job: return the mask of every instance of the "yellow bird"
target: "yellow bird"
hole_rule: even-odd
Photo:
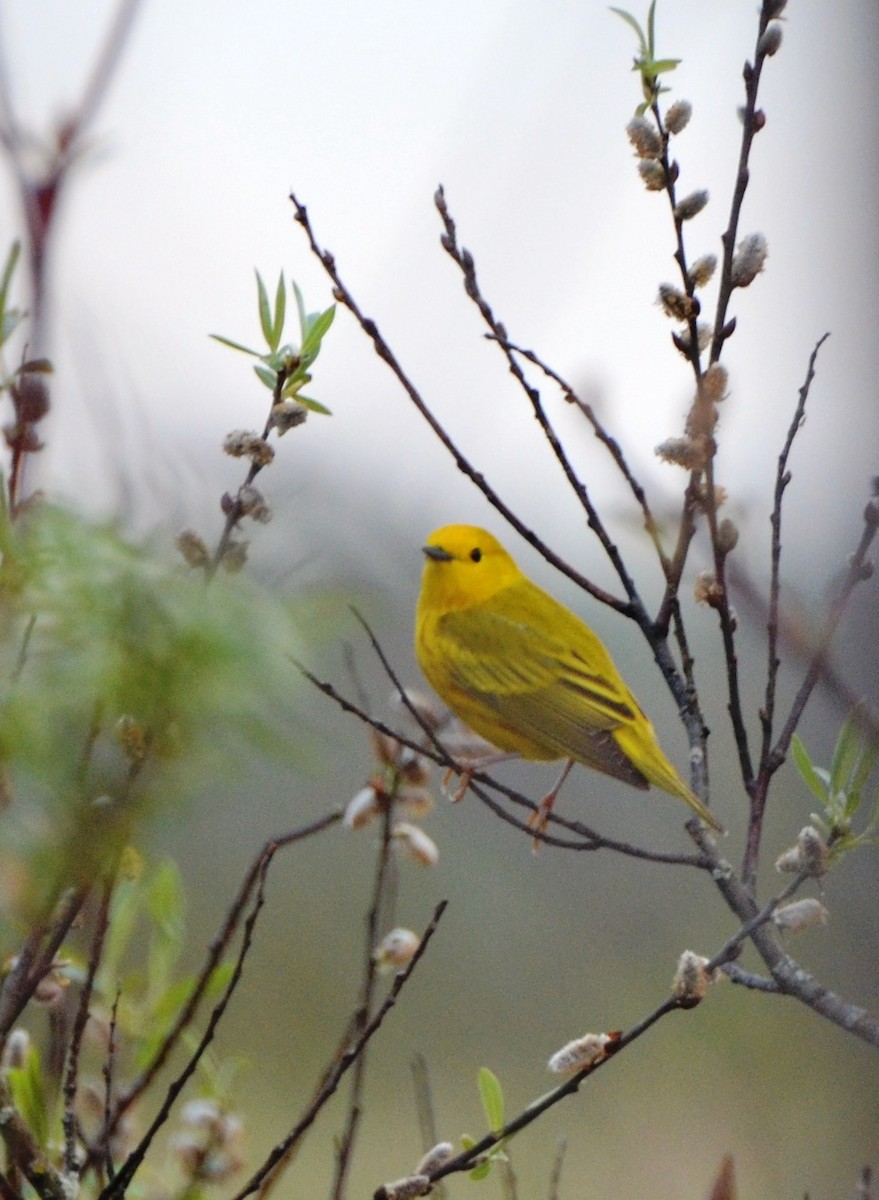
[[[578,617],[531,581],[490,533],[477,527],[450,524],[432,533],[423,549],[426,559],[416,617],[415,648],[424,676],[445,704],[474,731],[502,751],[541,761],[570,759],[644,790],[653,785],[684,801],[713,829],[722,830],[716,819],[678,775],[660,747],[653,728],[597,635]]]

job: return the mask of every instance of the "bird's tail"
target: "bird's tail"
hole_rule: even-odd
[[[634,726],[625,726],[614,731],[615,740],[626,755],[637,767],[648,783],[686,802],[703,822],[719,833],[723,833],[724,829],[717,819],[681,778],[662,751],[654,735],[647,739],[643,731]],[[651,725],[650,734],[654,734]]]

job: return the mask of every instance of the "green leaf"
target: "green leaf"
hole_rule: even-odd
[[[610,5],[610,10],[616,14],[632,28],[638,38],[640,51],[643,56],[649,53],[648,43],[644,33],[639,23],[634,16],[625,10]]]
[[[332,415],[331,410],[319,402],[311,398],[305,396],[300,393],[296,395],[296,399],[311,411],[323,415]]]
[[[280,343],[285,321],[286,311],[286,288],[282,269],[279,277],[275,300],[275,310],[271,345],[272,349],[276,349]]]
[[[669,58],[655,60],[651,59],[644,63],[643,69],[652,76],[656,76],[662,73],[673,71],[682,60]]]
[[[478,1182],[483,1180],[488,1177],[491,1169],[491,1160],[488,1159],[476,1165],[469,1173],[469,1178],[474,1181]]]
[[[655,50],[655,16],[656,0],[651,0],[648,12],[647,25],[647,51],[650,57],[654,56]]]
[[[332,306],[319,314],[311,314],[306,319],[306,328],[299,355],[304,359],[308,358],[310,364],[317,356],[323,338],[331,326],[335,317],[336,305]]]
[[[12,243],[0,280],[0,314],[4,314],[6,310],[6,304],[10,285],[21,251],[21,242],[17,240]]]
[[[795,733],[791,742],[791,753],[795,764],[802,778],[815,797],[819,799],[822,803],[826,803],[828,798],[827,790],[811,760],[801,739]]]
[[[295,280],[291,280],[297,307],[298,317],[300,329],[300,342],[304,341],[308,331],[308,320],[305,308],[303,296],[299,287]]]
[[[259,272],[255,270],[258,292],[258,306],[260,323],[264,338],[271,349],[277,348],[272,343],[273,324],[269,304],[267,291]]]
[[[278,373],[265,366],[259,365],[254,365],[254,370],[257,376],[260,380],[270,391],[274,391],[277,381]]]
[[[26,313],[17,309],[2,312],[2,319],[0,319],[0,345],[2,345],[7,341],[18,326],[22,323],[26,316]]]
[[[45,1081],[36,1047],[32,1043],[28,1049],[23,1066],[8,1069],[7,1077],[14,1105],[30,1129],[39,1145],[45,1146],[48,1139],[49,1116]]]
[[[478,1084],[483,1107],[489,1129],[495,1133],[504,1127],[504,1099],[501,1085],[498,1079],[489,1068],[481,1067],[478,1074]]]
[[[853,713],[846,718],[838,737],[831,762],[830,777],[832,793],[836,794],[846,790],[860,755],[862,740],[859,728]]]
[[[214,334],[210,334],[209,337],[226,346],[254,357],[260,357],[259,351],[254,350],[242,344],[221,335]]]

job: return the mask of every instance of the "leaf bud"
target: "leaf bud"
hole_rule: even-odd
[[[589,1033],[566,1044],[553,1054],[548,1061],[548,1069],[555,1074],[570,1074],[595,1065],[607,1056],[607,1046],[617,1040],[613,1035]]]
[[[434,799],[432,793],[425,787],[412,785],[404,787],[399,791],[397,798],[399,804],[411,819],[418,820],[423,818],[431,812],[434,807]]]
[[[661,137],[652,123],[644,117],[634,117],[626,127],[626,132],[637,156],[644,159],[656,159],[660,158],[663,148]]]
[[[674,211],[675,220],[682,222],[693,218],[704,209],[708,202],[709,194],[707,190],[698,190],[681,199],[675,206]]]
[[[638,164],[638,171],[645,186],[648,191],[660,191],[665,188],[667,180],[665,168],[659,160],[653,159],[642,159]]]
[[[373,953],[373,958],[381,972],[399,971],[407,966],[415,954],[421,944],[420,939],[413,931],[403,928],[395,928],[386,935],[375,949]]]
[[[768,247],[764,235],[758,232],[747,235],[738,245],[732,260],[731,269],[731,284],[735,287],[747,287],[763,269],[768,251]]]
[[[709,960],[686,949],[680,956],[672,985],[672,994],[682,1008],[693,1008],[704,999],[715,976],[707,970]]]
[[[665,113],[664,122],[666,130],[671,134],[680,134],[690,121],[692,114],[692,105],[684,99],[679,99],[671,104]]]
[[[799,932],[816,924],[826,924],[829,916],[828,910],[816,898],[805,898],[777,907],[773,915],[773,922],[779,929]]]
[[[771,20],[778,17],[784,10],[788,0],[764,0],[764,15],[767,20]]]

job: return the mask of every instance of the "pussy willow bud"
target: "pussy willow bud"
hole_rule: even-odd
[[[707,568],[697,575],[694,586],[694,597],[697,603],[716,608],[720,605],[723,597],[723,587],[719,584],[713,571]]]
[[[433,1189],[428,1175],[416,1174],[400,1180],[383,1184],[375,1194],[377,1200],[412,1200],[412,1198],[426,1195]]]
[[[611,1035],[589,1033],[566,1044],[552,1055],[548,1062],[548,1068],[552,1073],[565,1074],[573,1073],[595,1064],[606,1056],[607,1048],[615,1039]]]
[[[676,220],[683,221],[690,220],[703,210],[708,203],[709,195],[708,190],[700,190],[690,194],[682,199],[675,205],[674,214]]]
[[[655,454],[665,461],[683,467],[688,470],[702,470],[707,464],[710,457],[710,446],[705,444],[705,440],[691,437],[678,437],[668,439],[655,448]]]
[[[697,316],[700,310],[699,302],[693,297],[689,297],[682,291],[667,283],[662,283],[659,287],[657,301],[667,316],[682,322],[687,322],[693,317]]]
[[[828,852],[826,844],[820,833],[813,826],[806,826],[800,831],[795,846],[789,848],[780,855],[776,862],[776,870],[780,872],[797,873],[804,871],[811,876],[819,878],[825,874],[828,866]]]
[[[271,518],[271,510],[260,491],[251,485],[244,485],[238,490],[237,499],[240,515],[247,516],[260,523],[267,524]]]
[[[2,1058],[2,1068],[24,1068],[31,1046],[31,1037],[27,1030],[20,1028],[14,1028],[10,1033],[3,1049]]]
[[[671,104],[665,113],[664,122],[666,130],[671,134],[677,135],[682,132],[689,122],[692,115],[692,106],[688,101],[681,99]]]
[[[702,398],[710,404],[719,404],[727,397],[728,371],[719,363],[714,363],[705,371],[700,384],[700,393]]]
[[[717,264],[717,257],[711,253],[699,258],[692,263],[688,271],[688,277],[693,287],[697,288],[706,286],[714,274]]]
[[[454,1145],[449,1142],[440,1142],[427,1151],[415,1168],[415,1175],[428,1175],[442,1166],[454,1155]]]
[[[719,523],[717,535],[717,546],[721,553],[725,555],[730,553],[735,547],[739,538],[739,530],[735,523],[729,518],[725,518]]]
[[[686,357],[691,357],[691,341],[689,328],[672,334],[672,339],[677,349]],[[712,337],[712,328],[704,323],[697,323],[697,347],[701,352],[708,346]]]
[[[431,867],[436,865],[439,855],[438,849],[434,841],[417,826],[408,822],[399,821],[395,823],[391,831],[391,835],[401,849],[405,851],[413,861],[422,866]]]
[[[256,465],[265,466],[274,459],[274,451],[265,439],[252,431],[236,430],[229,433],[223,443],[223,449],[225,453],[233,457],[249,457]]]
[[[361,828],[368,824],[378,815],[380,808],[378,796],[374,787],[369,786],[360,790],[347,804],[342,822],[346,828],[353,830]]]
[[[731,284],[736,287],[747,287],[762,272],[768,252],[767,241],[762,233],[753,233],[748,235],[739,243],[734,254],[731,267]]]
[[[428,761],[423,756],[409,747],[402,747],[397,764],[398,770],[406,782],[414,787],[422,786],[428,781],[430,774]]]
[[[291,400],[284,400],[273,406],[270,415],[271,426],[276,429],[279,436],[305,422],[308,416],[309,409],[299,401]]]
[[[648,191],[660,191],[665,188],[667,180],[666,172],[661,162],[655,159],[642,159],[638,164],[638,171],[644,184]]]
[[[403,928],[395,928],[388,933],[374,950],[373,957],[380,971],[384,972],[401,970],[406,967],[416,953],[420,944],[420,938],[413,931]]]
[[[186,529],[181,532],[175,540],[175,544],[187,565],[194,568],[200,568],[206,565],[210,556],[206,543],[194,530]]]
[[[662,140],[654,125],[644,117],[634,117],[626,127],[626,132],[637,156],[641,158],[656,159],[662,155]]]
[[[707,970],[708,960],[688,950],[681,954],[672,985],[672,994],[682,1008],[693,1008],[704,999],[713,980],[713,975]]]
[[[777,52],[781,45],[783,36],[783,30],[781,24],[777,22],[773,22],[769,24],[760,38],[757,47],[758,53],[768,56],[774,56]]]
[[[779,929],[798,932],[817,924],[826,924],[829,916],[828,910],[815,898],[805,898],[778,907],[773,914],[773,922]]]
[[[241,571],[246,564],[247,560],[248,543],[244,541],[230,541],[227,545],[221,560],[222,567],[228,574],[236,574]]]
[[[434,807],[434,799],[432,794],[427,788],[418,786],[405,786],[398,791],[397,802],[409,818],[417,820],[421,819],[428,815]]]

